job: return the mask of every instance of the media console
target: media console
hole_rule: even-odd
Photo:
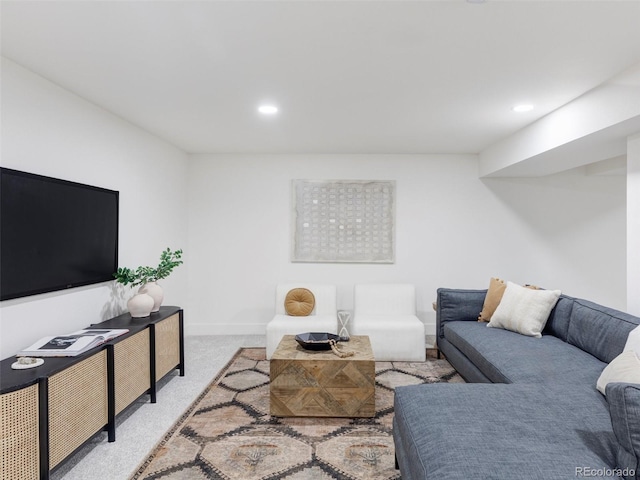
[[[116,440],[115,417],[142,395],[149,394],[151,403],[156,403],[156,382],[175,369],[184,377],[184,341],[183,310],[178,307],[165,306],[148,318],[134,319],[127,313],[98,324],[92,324],[90,328],[127,328],[130,332],[76,357],[47,357],[43,365],[27,370],[12,370],[11,365],[17,357],[6,358],[0,364],[0,478],[11,480],[47,480],[51,471],[103,429],[108,432],[108,442]]]

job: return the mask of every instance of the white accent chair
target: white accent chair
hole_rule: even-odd
[[[266,326],[266,358],[270,359],[284,335],[294,335],[307,332],[323,332],[337,334],[337,310],[336,285],[324,285],[297,283],[295,284],[281,284],[276,287],[275,316]],[[285,297],[290,290],[299,287],[309,289],[315,296],[315,307],[309,316],[290,316],[285,313]]]
[[[376,361],[426,361],[425,325],[416,315],[416,305],[415,286],[408,284],[376,284],[364,285],[355,285],[354,292],[354,313],[350,330],[352,335],[369,335],[374,356]]]

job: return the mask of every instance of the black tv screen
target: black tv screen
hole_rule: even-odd
[[[113,280],[113,273],[117,270],[118,254],[118,222],[119,192],[82,184],[4,168],[0,168],[0,301]]]

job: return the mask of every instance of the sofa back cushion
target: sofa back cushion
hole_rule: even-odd
[[[444,338],[444,326],[447,322],[460,321],[476,321],[482,309],[487,292],[487,290],[469,290],[445,288],[438,288],[437,293],[436,310],[437,334],[440,338]]]
[[[553,310],[551,312],[542,334],[550,334],[566,342],[568,334],[571,312],[573,307],[574,299],[565,295],[561,295]]]
[[[574,299],[574,304],[571,312],[567,338],[567,342],[589,353],[604,362],[609,363],[622,352],[630,332],[640,324],[640,318],[581,299]]]

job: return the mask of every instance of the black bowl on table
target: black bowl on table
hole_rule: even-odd
[[[336,343],[340,341],[340,337],[336,334],[317,332],[308,332],[296,335],[295,339],[302,348],[309,350],[329,350],[331,347],[330,341],[334,340]]]

